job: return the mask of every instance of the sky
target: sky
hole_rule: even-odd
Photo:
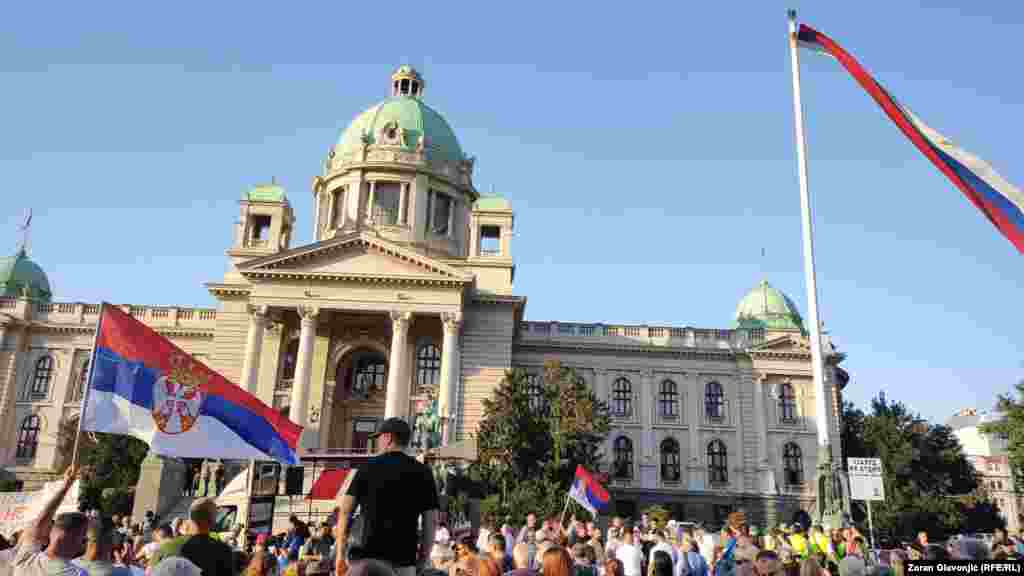
[[[737,302],[764,277],[791,296],[807,314],[785,8],[850,51],[891,92],[933,128],[993,165],[1008,180],[1024,187],[1020,134],[1024,133],[1024,83],[1019,75],[1024,3],[1016,2],[762,2],[652,3],[394,3],[382,10],[379,3],[13,3],[0,19],[0,170],[3,182],[0,249],[14,253],[25,209],[33,209],[30,255],[46,269],[58,301],[214,306],[203,284],[221,279],[242,191],[273,178],[286,187],[298,219],[296,243],[312,240],[311,183],[330,147],[355,115],[388,95],[390,71],[403,62],[418,67],[427,80],[425,101],[446,116],[467,153],[476,156],[476,188],[508,197],[517,213],[512,249],[516,264],[515,293],[528,296],[526,319],[730,328]],[[836,62],[805,51],[801,59],[821,317],[853,377],[846,397],[863,406],[881,390],[932,420],[943,420],[961,407],[989,407],[1024,376],[1022,257],[904,137]]]

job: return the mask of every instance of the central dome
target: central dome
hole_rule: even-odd
[[[770,285],[767,281],[762,281],[759,285],[750,290],[741,300],[737,306],[735,318],[737,328],[757,328],[799,330],[803,332],[803,321],[796,305],[786,294]]]
[[[342,133],[335,148],[335,153],[343,158],[355,155],[364,144],[388,144],[398,146],[409,151],[416,151],[422,145],[430,159],[454,162],[463,161],[465,157],[454,131],[440,113],[423,103],[421,99],[424,84],[418,72],[407,66],[402,66],[392,75],[393,85],[392,96],[359,114]],[[380,142],[381,135],[393,129],[391,142]]]

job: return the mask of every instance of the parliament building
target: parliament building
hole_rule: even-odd
[[[737,289],[739,300],[733,318],[722,310],[722,327],[658,326],[526,320],[527,296],[514,292],[513,211],[509,199],[480,193],[474,185],[474,164],[445,118],[427,104],[425,79],[412,67],[402,66],[391,75],[386,99],[358,114],[329,151],[311,185],[315,211],[299,221],[282,186],[274,183],[253,186],[241,196],[226,273],[204,285],[217,305],[205,308],[127,304],[121,307],[199,360],[306,427],[301,442],[306,451],[362,450],[381,419],[392,416],[413,418],[433,404],[440,418],[443,450],[472,455],[483,403],[511,367],[540,376],[544,361],[553,358],[574,369],[610,405],[613,427],[605,450],[615,510],[629,514],[650,503],[662,503],[684,518],[717,521],[730,509],[745,508],[757,522],[789,518],[797,508],[813,509],[816,450],[815,395],[805,323],[791,298],[765,281]],[[54,301],[45,270],[22,249],[0,262],[0,462],[30,487],[52,477],[67,458],[58,447],[59,430],[78,418],[99,304]],[[843,357],[825,338],[827,417],[834,458],[840,459],[838,410],[848,377],[839,365]],[[312,226],[314,243],[296,246],[291,239],[297,226]]]

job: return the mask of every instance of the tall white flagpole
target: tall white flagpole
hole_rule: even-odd
[[[806,147],[800,85],[800,75],[797,36],[796,10],[789,10],[789,37],[794,102],[794,114],[800,191],[805,278],[807,293],[812,371],[815,396],[815,407],[819,458],[829,446],[827,407],[822,358],[822,349],[818,308],[813,236],[812,211],[808,187]]]

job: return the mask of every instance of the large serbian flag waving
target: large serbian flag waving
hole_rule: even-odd
[[[900,103],[872,78],[854,58],[830,38],[805,25],[801,25],[796,39],[802,47],[833,56],[841,64],[881,107],[887,115],[916,147],[984,214],[993,225],[1013,243],[1020,252],[1024,253],[1024,193],[1001,177],[989,164],[956,146],[945,137],[926,125],[905,106]]]
[[[82,430],[129,435],[145,440],[155,454],[178,457],[272,460],[297,465],[296,447],[303,429],[251,395],[195,360],[162,336],[116,307],[104,304],[100,317],[82,424]]]
[[[578,465],[576,471],[574,481],[570,489],[569,496],[584,508],[590,512],[592,516],[596,517],[598,512],[606,508],[609,501],[609,495],[607,491],[582,465]]]

